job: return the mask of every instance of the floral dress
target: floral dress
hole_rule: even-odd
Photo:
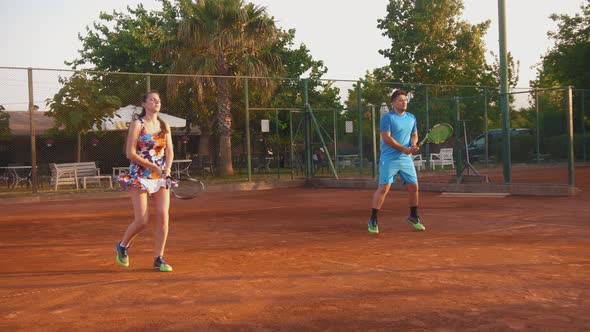
[[[169,189],[170,185],[167,179],[153,173],[152,170],[131,161],[129,174],[123,174],[119,176],[117,180],[123,187],[125,191],[135,188],[147,191],[151,194],[155,193],[162,187]],[[165,150],[167,141],[165,133],[151,134],[147,133],[143,119],[141,117],[141,130],[136,147],[136,151],[139,156],[155,164],[164,169],[166,165]]]

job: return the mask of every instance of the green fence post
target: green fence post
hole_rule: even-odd
[[[362,102],[361,93],[361,82],[359,79],[357,86],[357,102],[358,124],[358,128],[359,162],[359,173],[362,177],[363,171],[363,151],[362,128],[362,109],[361,100]]]
[[[337,132],[338,127],[337,126],[337,114],[338,110],[334,109],[336,110],[333,110],[333,135],[334,139],[333,141],[334,157],[335,165],[336,169],[338,169],[338,165],[337,160],[338,162],[337,142],[338,141]]]
[[[312,175],[312,153],[311,134],[312,136],[311,129],[311,120],[309,112],[308,88],[308,79],[304,79],[304,117],[305,123],[304,127],[305,135],[305,141],[304,146],[305,144],[306,164],[306,175],[307,179],[311,179]]]
[[[566,95],[566,104],[568,117],[567,121],[568,139],[568,164],[569,186],[575,186],[574,165],[574,152],[573,120],[573,108],[572,87],[568,85],[565,89]]]
[[[370,104],[371,108],[371,123],[372,145],[372,178],[375,179],[376,175],[376,167],[377,169],[376,160],[376,137],[375,116],[375,106]]]
[[[454,99],[455,107],[455,131],[454,129],[455,135],[455,149],[457,158],[456,167],[456,179],[458,184],[462,182],[462,164],[461,141],[460,119],[459,102],[459,97],[455,95]]]
[[[252,171],[251,148],[250,130],[249,121],[249,99],[248,84],[248,80],[246,77],[244,80],[244,93],[245,115],[245,122],[246,136],[247,170],[247,174],[248,182],[252,182]]]
[[[293,169],[294,163],[294,157],[295,159],[294,151],[295,147],[293,133],[293,116],[292,118],[293,111],[289,110],[289,122],[290,142],[290,160],[291,176],[291,180],[295,179],[294,178],[294,167]]]
[[[275,110],[275,122],[276,120],[275,127],[276,137],[275,150],[273,153],[274,158],[275,158],[277,170],[277,179],[280,180],[280,147],[279,142],[280,144],[279,131],[279,119],[278,110],[279,109]]]
[[[35,108],[34,102],[33,91],[33,69],[29,67],[27,70],[28,76],[28,87],[29,109],[29,116],[31,136],[31,166],[32,188],[32,192],[37,193],[38,176],[37,175],[37,159],[36,144],[35,127],[33,117],[33,112]]]
[[[484,140],[485,144],[485,160],[486,170],[489,166],[488,165],[489,160],[488,159],[489,152],[488,137],[488,124],[487,120],[488,116],[488,91],[487,87],[484,87],[484,130],[485,136]]]
[[[582,153],[583,161],[586,162],[587,160],[586,141],[585,120],[585,90],[581,89],[581,108],[580,106],[581,119],[580,124],[581,122],[581,131],[582,137],[581,141],[582,147]]]
[[[430,114],[429,99],[429,92],[428,85],[426,85],[425,88],[425,105],[426,109],[425,124],[426,131],[430,130],[430,119],[429,112]],[[431,167],[430,152],[430,144],[426,144],[425,147],[426,168],[428,171]]]
[[[500,79],[500,106],[502,119],[503,155],[503,174],[505,183],[511,183],[511,158],[510,135],[510,121],[508,95],[508,59],[507,52],[506,29],[506,0],[498,0],[499,32],[499,45]]]
[[[536,114],[535,118],[536,140],[536,155],[537,163],[540,163],[540,127],[539,106],[539,94],[536,88],[534,89],[535,97],[535,110]]]

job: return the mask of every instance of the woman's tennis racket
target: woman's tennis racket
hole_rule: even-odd
[[[192,199],[202,194],[205,190],[205,185],[200,181],[196,179],[189,178],[185,178],[181,180],[174,180],[169,177],[169,179],[171,182],[171,190],[174,196],[179,199]]]
[[[442,124],[437,124],[431,128],[422,141],[418,145],[420,148],[426,142],[430,143],[439,144],[445,141],[453,135],[453,128],[450,124],[446,123],[440,123]]]

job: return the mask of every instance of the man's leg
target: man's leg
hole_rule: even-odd
[[[419,188],[417,182],[416,184],[408,183],[406,186],[408,193],[409,197],[410,215],[407,219],[407,222],[411,224],[416,230],[424,231],[425,227],[421,223],[417,213],[419,201]]]
[[[378,212],[383,204],[388,192],[390,191],[391,184],[383,184],[379,185],[373,196],[372,205],[372,210],[371,217],[368,223],[368,231],[372,233],[378,234],[379,232],[377,218]]]

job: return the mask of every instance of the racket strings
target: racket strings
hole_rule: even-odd
[[[429,133],[428,132],[428,137],[429,141],[433,143],[437,143],[445,141],[447,139],[452,136],[453,130],[451,126],[449,125],[444,125],[440,124],[442,125],[437,125],[431,129]]]

